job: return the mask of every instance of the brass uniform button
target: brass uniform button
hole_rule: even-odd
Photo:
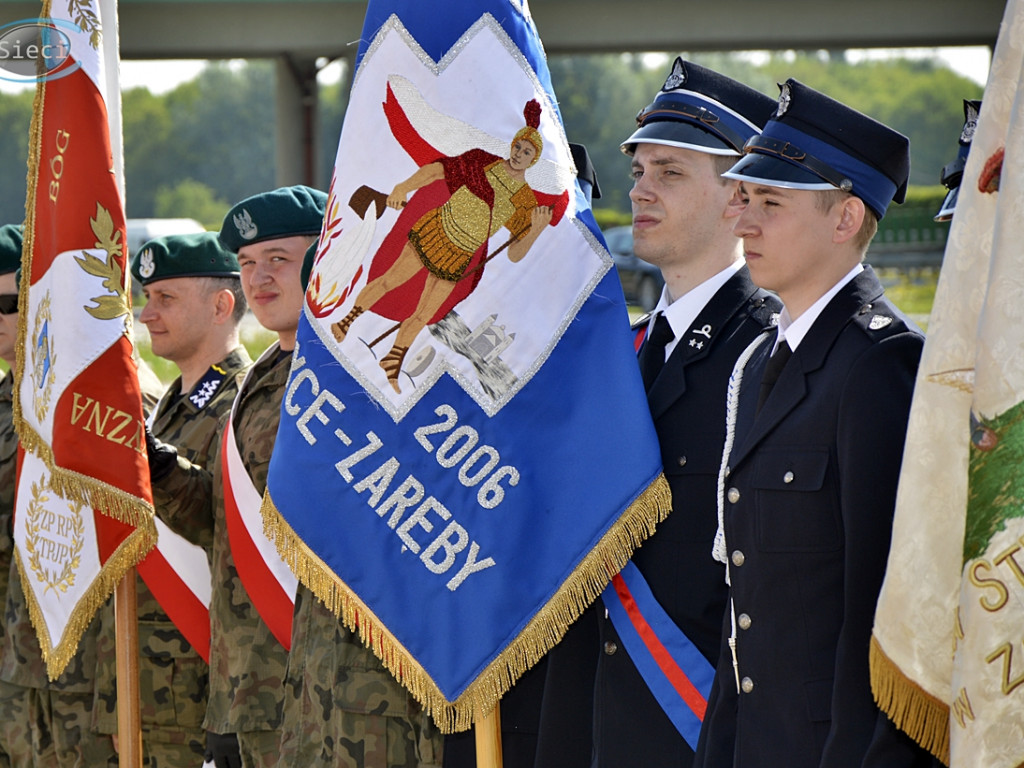
[[[752,621],[748,614],[743,613],[738,616],[738,624],[740,628],[744,630],[748,629],[751,625]]]
[[[730,503],[735,504],[739,501],[740,497],[740,493],[738,489],[732,486],[727,492],[727,498]]]
[[[751,693],[754,688],[754,683],[750,677],[744,677],[741,681],[741,688],[744,693]]]
[[[792,483],[794,479],[794,473],[791,471],[787,471],[783,478],[783,482],[787,484]]]
[[[604,644],[604,650],[605,654],[610,656],[615,654],[617,651],[617,643],[609,641]]]
[[[685,466],[687,462],[687,458],[684,456],[680,456],[677,461],[679,467],[683,467]]]
[[[745,561],[745,556],[743,552],[739,550],[736,550],[732,553],[731,558],[732,564],[738,567],[743,565]]]

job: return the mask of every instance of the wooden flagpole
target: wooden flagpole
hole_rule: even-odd
[[[118,737],[119,767],[124,768],[141,768],[143,762],[140,706],[138,624],[138,615],[136,569],[130,568],[116,588],[114,595],[117,679]]]
[[[474,724],[477,768],[502,768],[502,752],[500,722],[500,704],[496,704],[492,712]]]

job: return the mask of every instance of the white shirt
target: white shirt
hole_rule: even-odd
[[[795,320],[791,319],[787,309],[783,308],[779,317],[777,342],[771,353],[774,354],[780,344],[786,342],[794,352],[815,321],[830,301],[844,286],[864,270],[863,264],[859,263],[828,291]]]
[[[666,361],[672,353],[680,340],[689,330],[696,318],[715,294],[744,264],[743,260],[738,260],[725,269],[710,278],[669,304],[668,299],[667,286],[663,287],[661,298],[651,314],[647,330],[650,332],[659,313],[664,313],[672,329],[674,338],[665,346]]]

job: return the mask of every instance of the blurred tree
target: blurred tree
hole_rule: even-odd
[[[4,184],[0,185],[0,224],[15,223],[23,223],[25,216],[26,186],[29,130],[32,114],[34,92],[29,91],[16,94],[0,94],[0,164],[9,169]]]
[[[343,120],[348,101],[348,94],[351,84],[347,70],[344,64],[341,78],[336,82],[319,86],[319,97],[318,134],[320,138],[317,161],[318,167],[323,170],[326,188],[332,175],[338,147]]]
[[[173,183],[177,176],[175,157],[176,145],[174,126],[167,98],[153,94],[146,88],[133,88],[122,93],[122,118],[124,142],[125,191],[127,217],[146,218],[155,216],[153,210],[156,191],[160,186]]]
[[[821,51],[775,54],[757,70],[777,83],[792,77],[900,131],[911,139],[911,164],[910,185],[933,185],[938,183],[941,168],[956,156],[958,139],[963,123],[963,99],[981,99],[984,88],[973,81],[954,72],[937,60],[897,58],[856,62]],[[773,88],[772,96],[779,92]]]
[[[216,231],[220,229],[225,215],[233,203],[221,198],[217,198],[214,190],[204,183],[187,178],[173,186],[162,186],[156,190],[153,215],[158,218],[194,218],[209,230]]]
[[[211,63],[199,76],[162,96],[141,87],[123,93],[127,208],[129,217],[156,216],[158,190],[172,190],[173,208],[185,203],[178,186],[188,179],[206,186],[202,202],[235,201],[275,185],[274,67],[269,61]],[[981,97],[982,87],[933,60],[893,59],[853,63],[841,51],[779,52],[763,57],[730,53],[699,53],[682,55],[776,97],[776,84],[791,76],[900,130],[912,139],[911,184],[934,185],[941,166],[956,155],[956,140],[963,122],[962,99]],[[551,56],[549,65],[568,139],[586,144],[597,169],[603,196],[596,206],[623,213],[629,212],[629,164],[618,146],[633,131],[635,114],[650,102],[661,85],[675,53]],[[25,169],[33,93],[0,94],[0,160],[6,168]],[[350,84],[345,76],[320,88],[318,165],[328,179],[333,167]],[[0,190],[0,223],[24,218],[25,174],[17,170]]]

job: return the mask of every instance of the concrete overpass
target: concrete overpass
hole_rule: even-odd
[[[536,0],[529,5],[548,54],[644,51],[695,51],[994,45],[1004,10],[1004,0],[860,0],[856,4],[817,0],[777,0],[771,5],[760,0]],[[326,180],[315,178],[316,72],[328,62],[339,59],[354,62],[367,2],[361,0],[119,0],[121,54],[123,59],[195,59],[268,58],[277,62],[277,180],[279,184],[308,183],[323,186]],[[37,1],[5,0],[0,3],[0,23],[38,16],[40,5]]]

